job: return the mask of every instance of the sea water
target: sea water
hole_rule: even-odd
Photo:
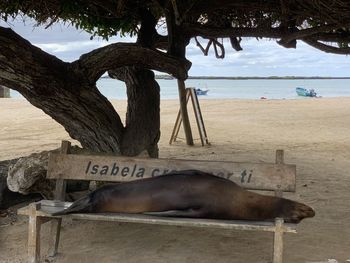
[[[335,97],[350,96],[350,79],[250,79],[242,80],[214,79],[190,79],[186,81],[186,87],[192,87],[199,88],[204,90],[209,89],[207,95],[200,96],[201,99],[259,99],[263,97],[269,99],[309,99],[305,97],[297,96],[295,89],[297,87],[303,87],[307,89],[313,89],[317,92],[317,96],[326,97]],[[97,86],[103,95],[110,99],[126,99],[126,88],[124,82],[108,78],[102,78],[97,82]],[[161,99],[178,99],[177,81],[174,79],[157,79],[160,89]],[[11,97],[22,97],[18,92],[11,90]]]

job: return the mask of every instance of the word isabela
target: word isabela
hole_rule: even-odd
[[[121,167],[116,163],[113,163],[113,165],[101,165],[93,164],[90,160],[85,171],[86,174],[97,175],[101,175],[120,176],[124,177],[128,176],[133,177],[137,177],[141,178],[144,177],[145,172],[145,168],[144,167],[140,167],[136,164],[135,164],[131,167],[127,166]],[[156,175],[151,175],[154,176]]]
[[[134,164],[126,164],[122,165],[115,162],[109,165],[105,164],[106,165],[95,164],[89,161],[85,169],[85,174],[92,176],[110,176],[133,177],[140,178],[149,177],[153,177],[163,175],[169,173],[179,171],[174,169],[160,168],[150,168],[136,163]],[[242,183],[250,183],[253,174],[253,170],[243,170],[235,173],[233,172],[222,172],[214,173],[216,176],[228,179],[233,179],[233,177],[238,177],[238,180]]]

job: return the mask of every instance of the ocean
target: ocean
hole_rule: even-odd
[[[200,96],[201,99],[259,99],[262,97],[269,99],[308,99],[310,98],[297,96],[295,89],[297,87],[303,87],[309,89],[313,89],[317,92],[317,96],[326,97],[337,97],[350,96],[350,79],[295,79],[291,80],[285,79],[254,79],[240,80],[214,79],[190,79],[186,81],[186,86],[204,89],[209,89],[208,94],[204,96]],[[110,99],[126,99],[126,89],[124,83],[120,81],[108,78],[101,78],[96,84],[103,95]],[[178,99],[177,81],[173,79],[169,80],[165,79],[158,79],[161,91],[161,99]],[[18,92],[11,90],[11,97],[17,98],[22,97]]]

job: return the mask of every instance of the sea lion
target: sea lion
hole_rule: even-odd
[[[231,219],[246,220],[272,220],[277,217],[281,217],[287,222],[299,223],[303,218],[312,217],[316,214],[313,209],[306,205],[287,199],[263,195],[245,190],[232,181],[199,171],[195,170],[187,170],[172,173],[156,177],[144,179],[123,183],[108,185],[102,187],[82,198],[76,201],[68,208],[55,214],[60,215],[72,213],[108,213],[112,212],[121,213],[154,213],[159,215],[185,217],[200,218]]]

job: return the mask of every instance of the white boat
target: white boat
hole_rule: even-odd
[[[198,96],[201,95],[207,95],[207,94],[209,90],[203,90],[199,88],[196,88],[195,91]]]

